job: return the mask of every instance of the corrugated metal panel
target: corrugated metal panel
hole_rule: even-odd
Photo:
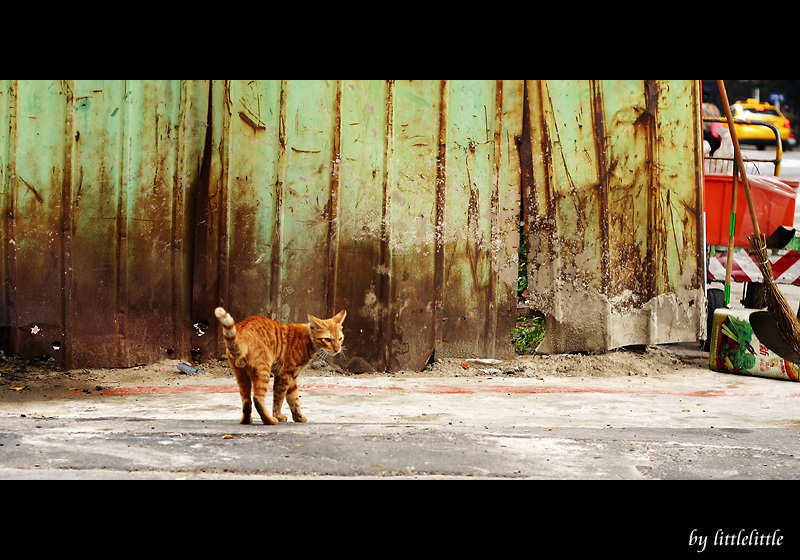
[[[124,366],[168,357],[185,358],[223,354],[212,310],[222,302],[238,318],[259,312],[287,322],[347,309],[345,364],[355,370],[421,368],[433,356],[511,356],[508,333],[515,321],[520,183],[525,184],[535,302],[549,315],[547,344],[552,351],[605,349],[619,345],[687,339],[699,321],[702,278],[697,227],[699,203],[697,91],[692,81],[381,81],[99,81],[0,81],[0,203],[6,219],[1,233],[3,290],[0,314],[0,347],[23,356],[50,356],[69,366]],[[195,332],[191,325],[203,323],[211,328]]]
[[[540,350],[547,352],[604,350],[629,345],[696,340],[704,310],[702,249],[700,178],[701,164],[697,138],[699,97],[696,80],[549,80],[530,83],[529,109],[532,141],[526,190],[530,247],[529,266],[532,305],[546,314],[547,336]]]
[[[522,83],[421,81],[215,81],[215,97],[226,101],[214,104],[215,137],[211,152],[207,226],[197,234],[210,249],[194,275],[209,282],[198,289],[196,316],[202,320],[212,316],[213,306],[222,301],[236,318],[259,312],[283,321],[305,321],[307,313],[330,316],[341,308],[348,309],[345,365],[355,369],[422,368],[434,352],[509,356],[512,350],[507,333],[514,324],[519,183],[515,139],[521,133]],[[219,351],[221,339],[210,337],[199,341],[204,352]]]
[[[68,365],[120,366],[153,361],[188,352],[191,254],[190,202],[185,195],[196,180],[205,131],[207,84],[181,81],[22,80],[0,82],[0,138],[3,148],[2,175],[3,211],[7,218],[3,234],[5,289],[3,305],[4,346],[23,356],[50,356]]]

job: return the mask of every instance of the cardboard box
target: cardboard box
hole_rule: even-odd
[[[748,309],[717,309],[714,314],[712,327],[709,360],[710,369],[721,372],[749,375],[795,381],[800,380],[800,365],[778,355],[769,348],[757,337],[750,320],[751,314],[764,312]]]

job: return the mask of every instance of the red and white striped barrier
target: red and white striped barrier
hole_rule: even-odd
[[[792,250],[784,253],[774,254],[769,257],[773,272],[775,283],[800,285],[800,252]],[[739,282],[763,282],[763,277],[756,262],[746,249],[734,250],[732,274],[732,281]],[[709,258],[708,273],[709,280],[725,281],[727,260],[728,256],[727,251]]]

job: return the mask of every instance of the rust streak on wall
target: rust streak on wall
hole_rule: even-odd
[[[498,347],[496,336],[498,325],[498,311],[497,307],[499,263],[498,253],[500,245],[503,241],[501,237],[500,186],[501,177],[500,168],[502,160],[502,146],[504,82],[498,79],[495,83],[495,111],[493,117],[494,132],[491,137],[493,144],[493,181],[490,199],[491,227],[489,249],[490,269],[488,285],[486,330],[483,338],[490,343],[489,353],[496,354]]]
[[[334,119],[332,150],[332,162],[329,199],[326,209],[325,217],[328,222],[326,292],[328,317],[332,316],[339,311],[335,308],[337,299],[338,271],[338,249],[339,192],[340,186],[342,115],[342,87],[340,79],[336,84],[335,100],[333,105]]]
[[[541,249],[551,250],[557,233],[555,217],[555,199],[552,169],[553,165],[552,142],[552,137],[547,119],[548,115],[546,108],[546,83],[542,80],[536,80],[534,94],[526,104],[529,109],[532,104],[542,109],[537,112],[538,119],[539,143],[538,151],[542,156],[542,162],[532,162],[533,165],[544,171],[541,184],[534,179],[532,183],[533,190],[530,194],[531,208],[529,215],[531,229],[539,234],[541,240],[547,245]],[[528,122],[529,130],[530,134],[530,122]]]
[[[212,131],[213,117],[214,84],[209,80],[207,96],[209,100],[206,116],[206,131],[202,159],[199,165],[199,173],[194,202],[190,216],[193,221],[191,225],[194,232],[192,249],[193,253],[192,267],[191,322],[199,326],[195,333],[192,346],[198,358],[207,353],[206,342],[215,338],[212,334],[208,334],[214,306],[219,304],[211,294],[220,294],[219,274],[212,263],[211,258],[219,255],[219,251],[214,249],[215,245],[212,239],[212,232],[216,231],[216,222],[220,212],[212,204],[210,179],[214,141]],[[199,336],[206,336],[202,340]]]
[[[281,300],[280,291],[283,254],[283,242],[282,227],[284,207],[284,184],[286,176],[287,154],[286,148],[287,144],[287,90],[288,86],[286,81],[282,81],[280,89],[278,127],[278,177],[275,185],[274,234],[272,241],[272,253],[270,282],[271,294],[271,300],[268,307],[275,316],[279,313]]]
[[[439,345],[443,339],[444,317],[442,312],[443,302],[445,257],[444,246],[445,213],[447,170],[447,137],[448,85],[447,80],[441,80],[440,88],[438,134],[438,150],[436,160],[435,201],[434,262],[434,321],[433,325],[434,333],[434,344]]]
[[[385,101],[386,105],[385,128],[385,160],[382,179],[380,236],[379,243],[379,277],[377,289],[377,294],[379,301],[386,302],[390,301],[391,293],[390,273],[392,269],[392,257],[390,243],[392,233],[390,212],[391,198],[391,189],[390,178],[394,173],[393,159],[395,126],[394,119],[394,106],[395,84],[394,80],[387,80]],[[384,307],[377,323],[377,340],[384,341],[383,351],[377,353],[382,359],[383,364],[388,364],[392,354],[392,347],[393,315]]]
[[[16,233],[15,226],[17,190],[15,186],[15,178],[17,165],[18,111],[18,81],[11,79],[8,90],[8,143],[6,155],[6,161],[5,178],[9,185],[6,189],[4,215],[5,240],[4,249],[5,253],[4,268],[6,281],[4,287],[5,298],[4,315],[8,326],[4,335],[7,340],[4,345],[7,352],[16,352],[20,345],[20,330],[16,327],[19,323],[16,298],[17,273],[16,268]]]
[[[691,119],[687,102],[669,96],[671,83],[685,97],[686,81],[518,80],[405,80],[27,81],[0,81],[3,238],[2,347],[12,353],[41,354],[43,342],[62,346],[57,357],[72,367],[99,360],[121,366],[163,358],[214,358],[222,348],[212,308],[230,304],[236,318],[259,312],[285,321],[348,306],[347,338],[351,357],[379,370],[423,367],[431,357],[499,353],[511,344],[506,333],[514,318],[518,217],[528,241],[532,288],[548,321],[548,334],[559,337],[567,350],[593,349],[621,341],[632,316],[638,338],[668,310],[671,325],[693,319],[675,283],[702,282],[701,262],[686,245],[697,246],[703,196],[692,198],[693,180],[682,157],[693,137],[663,123]],[[192,323],[209,324],[206,336],[193,334]],[[34,339],[31,320],[47,334]]]
[[[531,133],[529,99],[529,81],[525,80],[523,86],[522,129],[520,135],[514,139],[519,155],[520,167],[519,171],[520,179],[520,211],[521,231],[525,244],[529,243],[528,238],[530,228],[528,221],[530,216],[535,216],[535,201],[532,195],[534,186],[532,154],[531,149]]]
[[[613,171],[613,165],[610,169],[607,157],[608,146],[606,140],[606,134],[604,118],[603,94],[600,82],[592,79],[591,86],[591,94],[595,140],[595,152],[598,164],[598,194],[600,209],[599,214],[596,218],[599,226],[601,247],[600,270],[601,288],[605,294],[611,286],[610,259],[610,235],[609,226],[610,222],[609,199],[609,176]]]
[[[657,82],[653,80],[644,80],[645,89],[644,94],[646,107],[635,123],[635,127],[641,127],[645,136],[645,180],[648,193],[648,222],[654,226],[647,229],[646,268],[647,272],[646,277],[644,300],[649,300],[656,296],[658,292],[660,263],[665,257],[667,236],[661,225],[664,219],[659,189],[657,156],[658,152],[657,116],[659,95]],[[669,199],[669,190],[666,195]]]
[[[65,169],[61,186],[61,220],[63,274],[61,276],[61,294],[62,335],[54,344],[58,343],[59,350],[66,350],[66,366],[75,368],[77,364],[74,359],[73,345],[81,344],[78,338],[73,336],[72,319],[75,315],[74,303],[73,282],[72,235],[75,228],[74,221],[72,184],[73,176],[73,150],[67,149],[65,153]],[[73,111],[70,110],[73,103],[73,89],[63,80],[67,107],[65,133],[67,147],[73,141],[78,142],[74,129]],[[91,317],[85,317],[84,320],[91,320]]]

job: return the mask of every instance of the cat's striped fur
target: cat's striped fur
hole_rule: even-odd
[[[341,351],[343,339],[342,324],[347,312],[343,310],[330,319],[319,319],[309,314],[309,322],[284,324],[260,315],[249,316],[237,323],[225,309],[218,307],[214,312],[222,326],[222,331],[226,346],[226,353],[238,385],[242,402],[242,415],[240,423],[250,424],[253,404],[264,424],[274,424],[288,419],[280,412],[285,398],[295,422],[305,422],[299,403],[297,377],[305,366],[321,351],[334,355]],[[273,392],[273,411],[271,416],[264,402],[271,373],[274,377]]]

